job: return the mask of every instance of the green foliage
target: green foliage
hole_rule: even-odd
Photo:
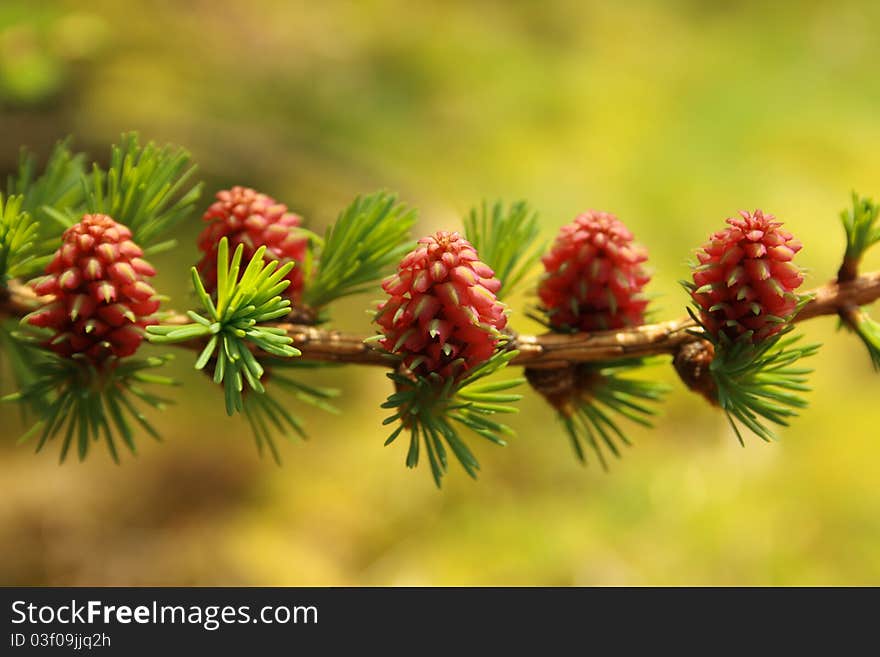
[[[37,174],[38,166],[36,157],[25,149],[21,151],[17,172],[7,178],[7,196],[22,196],[21,211],[27,213],[36,227],[31,247],[33,258],[12,275],[23,278],[30,278],[43,269],[58,246],[62,232],[70,223],[69,218],[80,215],[84,208],[84,190],[83,186],[85,155],[81,153],[74,154],[68,147],[69,140],[64,140],[55,145],[41,173]]]
[[[876,371],[880,372],[880,323],[874,320],[862,309],[855,309],[853,313],[848,313],[846,317],[848,326],[860,338],[867,349],[873,366]]]
[[[617,441],[629,447],[631,443],[618,424],[620,417],[649,428],[653,426],[649,419],[658,412],[648,404],[661,402],[669,389],[665,384],[630,378],[626,375],[645,366],[643,358],[599,365],[589,364],[575,365],[575,390],[568,406],[559,410],[559,417],[569,437],[578,460],[586,465],[585,445],[592,449],[604,469],[607,465],[602,446],[617,458],[621,456]]]
[[[0,346],[3,358],[7,363],[17,390],[21,390],[30,385],[36,380],[37,363],[47,358],[47,352],[29,341],[16,336],[15,328],[19,323],[10,320],[4,325],[0,325]],[[47,406],[47,400],[48,390],[44,390],[42,395],[32,394],[20,404],[23,420],[33,415],[39,417]]]
[[[38,224],[27,212],[22,210],[23,196],[12,196],[4,200],[3,194],[0,192],[0,283],[4,284],[10,278],[21,276],[32,268],[36,255],[35,243],[38,238]]]
[[[880,207],[870,199],[860,197],[853,191],[852,198],[853,207],[841,212],[841,220],[846,233],[847,243],[845,259],[851,262],[858,263],[867,249],[880,241],[880,225],[877,221]]]
[[[138,425],[153,437],[159,439],[159,434],[137,407],[138,401],[160,410],[170,401],[145,391],[143,384],[173,385],[173,380],[148,372],[163,365],[171,356],[142,359],[108,360],[99,369],[81,355],[65,358],[43,349],[39,357],[31,363],[31,380],[16,393],[4,397],[2,401],[17,401],[39,413],[39,419],[20,440],[37,439],[36,451],[40,451],[51,440],[61,439],[60,462],[64,461],[74,443],[80,460],[85,460],[92,443],[103,439],[112,458],[118,462],[117,440],[121,440],[132,453],[136,453],[133,425]]]
[[[23,196],[22,209],[39,222],[38,238],[34,244],[34,259],[22,276],[31,276],[43,268],[57,247],[61,233],[76,222],[84,212],[107,214],[131,229],[135,240],[148,254],[174,247],[174,240],[162,241],[177,225],[191,214],[201,192],[201,184],[192,184],[195,168],[184,150],[171,146],[160,147],[151,142],[141,147],[136,133],[122,135],[121,144],[112,147],[109,168],[105,171],[96,163],[89,175],[85,170],[85,154],[71,152],[67,141],[59,142],[52,151],[42,173],[37,175],[37,159],[25,150],[21,153],[18,171],[7,179],[7,194]]]
[[[709,369],[716,387],[719,406],[726,412],[731,425],[740,442],[745,444],[737,421],[766,441],[775,440],[775,434],[766,425],[763,420],[782,426],[788,426],[788,419],[798,415],[798,410],[806,408],[807,402],[800,394],[811,389],[805,384],[812,370],[797,366],[800,360],[818,353],[820,345],[797,346],[801,336],[790,336],[790,325],[779,334],[758,344],[753,344],[748,340],[732,341],[725,336],[714,342],[715,354]],[[699,334],[704,338],[709,334]]]
[[[418,465],[422,445],[427,454],[435,484],[439,487],[448,467],[447,446],[469,475],[475,479],[480,465],[459,433],[460,428],[467,429],[498,445],[506,445],[503,436],[514,434],[510,428],[492,419],[495,414],[517,412],[516,408],[505,404],[518,401],[522,396],[508,392],[525,380],[520,378],[488,383],[477,383],[505,367],[519,352],[499,350],[491,359],[470,371],[463,379],[443,378],[436,374],[417,376],[410,372],[394,372],[387,375],[395,384],[396,390],[381,407],[395,411],[383,421],[384,425],[399,424],[384,443],[388,445],[406,430],[411,434],[406,460],[407,467],[413,468]]]
[[[122,135],[121,144],[112,147],[109,167],[106,171],[95,163],[90,174],[85,172],[85,154],[71,152],[67,141],[59,142],[53,150],[42,173],[38,175],[36,158],[23,149],[17,173],[7,179],[7,193],[23,196],[22,208],[39,222],[39,233],[34,248],[34,259],[24,275],[30,276],[42,269],[57,247],[61,232],[75,223],[84,212],[107,214],[131,229],[135,240],[148,254],[174,247],[174,240],[162,241],[177,225],[191,214],[201,192],[201,184],[192,184],[195,168],[184,150],[171,146],[160,147],[151,142],[141,147],[136,133]]]
[[[287,374],[296,369],[316,369],[323,364],[290,359],[268,358],[262,362],[272,383],[264,394],[244,394],[243,412],[250,424],[260,456],[267,447],[275,461],[280,464],[280,456],[274,440],[276,434],[286,438],[297,436],[305,440],[307,436],[302,420],[292,411],[289,401],[289,395],[301,402],[337,415],[340,411],[327,401],[339,395],[337,390],[308,385]],[[274,394],[274,390],[280,390],[285,397]]]
[[[37,158],[25,149],[21,151],[17,173],[7,178],[7,193],[24,196],[23,209],[41,223],[41,237],[57,237],[60,233],[58,224],[53,218],[52,211],[65,215],[76,215],[84,209],[84,189],[82,183],[85,172],[86,155],[82,153],[73,153],[69,148],[70,139],[56,143],[41,174],[37,175]]]
[[[169,145],[161,147],[151,142],[141,147],[136,132],[122,135],[121,144],[112,146],[110,165],[106,172],[95,163],[92,173],[85,181],[86,205],[89,212],[107,214],[130,229],[135,242],[142,246],[147,253],[169,249],[177,243],[173,240],[161,241],[182,221],[190,215],[201,193],[202,183],[191,184],[196,168],[191,164],[190,155],[182,149]]]
[[[490,206],[484,201],[479,209],[473,208],[465,221],[465,236],[473,244],[483,261],[493,269],[502,286],[497,295],[498,298],[509,295],[522,280],[527,276],[540,257],[545,245],[537,241],[540,233],[537,213],[533,212],[525,201],[514,202],[507,209],[500,201]]]
[[[227,414],[244,410],[242,395],[244,380],[257,394],[265,391],[261,381],[264,369],[250,349],[255,347],[271,355],[287,358],[300,355],[300,351],[290,345],[292,341],[283,330],[260,324],[287,316],[290,311],[290,302],[279,295],[290,283],[284,278],[295,263],[280,265],[277,261],[264,262],[265,245],[258,249],[239,278],[244,245],[238,245],[230,263],[227,238],[223,238],[218,246],[217,283],[216,302],[208,295],[195,267],[191,271],[194,288],[206,312],[202,314],[188,312],[192,324],[151,326],[147,328],[148,338],[152,343],[169,344],[204,339],[206,344],[196,361],[195,368],[200,370],[211,364],[215,383],[224,384]]]
[[[313,308],[321,308],[334,300],[368,290],[410,249],[410,231],[416,220],[416,212],[397,202],[397,197],[381,191],[364,197],[359,197],[344,211],[327,231],[315,276],[307,285],[303,297],[304,303]]]
[[[861,198],[854,192],[852,196],[853,206],[851,210],[844,210],[841,214],[841,219],[846,232],[847,242],[844,265],[841,271],[854,276],[865,252],[880,241],[880,223],[877,218],[880,214],[880,207],[868,198]],[[854,308],[842,315],[843,323],[859,337],[867,349],[875,370],[880,371],[880,323],[873,321],[864,309]]]

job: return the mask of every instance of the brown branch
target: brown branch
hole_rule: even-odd
[[[511,362],[531,368],[552,368],[578,362],[595,362],[676,353],[681,346],[700,339],[686,330],[695,326],[688,317],[623,330],[575,334],[520,335],[515,337],[515,346],[521,353]],[[285,322],[273,324],[285,330],[307,360],[390,367],[394,363],[364,342],[365,336]],[[843,283],[829,283],[812,291],[813,298],[800,312],[795,321],[802,321],[820,316],[839,314],[842,309],[867,305],[880,298],[880,272],[872,272]],[[30,288],[11,280],[8,288],[0,299],[0,316],[22,317],[52,298],[38,298]],[[190,323],[189,317],[179,314],[170,314],[163,323]],[[176,345],[198,349],[197,342]]]

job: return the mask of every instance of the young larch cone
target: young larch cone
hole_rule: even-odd
[[[242,262],[245,267],[259,247],[266,246],[265,257],[277,259],[282,264],[292,261],[297,263],[286,277],[290,284],[282,294],[295,304],[300,298],[304,282],[304,277],[301,264],[305,259],[309,240],[296,230],[302,223],[301,217],[288,211],[287,206],[266,195],[250,188],[236,186],[217,193],[215,202],[208,208],[202,218],[208,223],[198,239],[198,247],[204,254],[197,267],[208,293],[216,291],[218,246],[223,237],[228,237],[232,253],[240,243],[244,245]]]
[[[132,240],[132,231],[107,215],[89,214],[63,233],[61,246],[46,269],[46,275],[33,283],[34,291],[40,295],[52,295],[56,298],[44,307],[27,316],[26,321],[32,325],[53,330],[55,335],[47,342],[48,348],[63,356],[82,354],[95,364],[102,363],[108,356],[123,357],[133,355],[143,340],[143,328],[155,322],[152,316],[158,310],[159,302],[155,291],[146,279],[156,274],[154,268],[142,258],[143,252]]]
[[[794,291],[803,283],[803,275],[792,259],[803,246],[791,234],[781,228],[782,224],[772,215],[757,210],[753,213],[741,211],[740,216],[726,219],[729,227],[715,233],[697,254],[699,265],[694,269],[692,297],[700,309],[700,321],[713,336],[725,335],[732,340],[747,339],[757,343],[779,333],[796,310],[798,298]]]
[[[379,306],[375,321],[383,329],[382,348],[402,356],[404,365],[416,374],[436,373],[445,378],[459,376],[488,360],[494,353],[507,322],[504,305],[495,298],[501,284],[492,269],[481,261],[474,247],[457,232],[440,231],[419,241],[418,247],[403,258],[396,273],[383,281],[382,287],[391,297]]]
[[[573,222],[562,227],[551,249],[542,259],[546,271],[537,287],[541,305],[552,328],[561,331],[588,331],[609,330],[644,324],[644,315],[648,302],[641,292],[651,278],[642,265],[648,259],[645,249],[633,244],[633,234],[613,214],[597,211],[589,211],[576,217]]]

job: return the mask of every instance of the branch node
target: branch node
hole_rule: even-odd
[[[714,358],[715,352],[714,347],[711,342],[703,339],[681,345],[675,354],[673,361],[674,368],[685,385],[691,390],[700,394],[714,405],[718,405],[717,387],[710,371],[710,366]]]

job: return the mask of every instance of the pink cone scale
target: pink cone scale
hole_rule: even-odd
[[[61,246],[46,269],[46,275],[33,283],[36,294],[55,296],[53,301],[27,317],[27,322],[34,326],[50,329],[55,333],[46,345],[53,351],[65,357],[81,354],[97,365],[111,356],[124,357],[134,354],[143,340],[143,327],[155,323],[153,316],[160,306],[156,292],[146,280],[156,274],[154,268],[142,258],[143,252],[132,240],[131,230],[106,215],[90,214],[82,217],[81,221],[64,232]]]
[[[633,235],[615,215],[598,211],[588,211],[576,217],[573,222],[562,227],[551,249],[542,259],[545,270],[537,292],[551,328],[562,331],[602,331],[641,325],[648,302],[641,292],[650,279],[643,265],[648,258],[645,249],[633,243]]]
[[[379,342],[385,350],[402,356],[404,365],[411,371],[420,375],[436,373],[445,378],[458,377],[490,359],[494,353],[507,322],[504,305],[495,298],[501,286],[492,269],[481,261],[474,247],[457,232],[440,231],[419,241],[418,247],[403,258],[396,273],[383,281],[382,288],[391,297],[379,306],[375,321],[382,328],[384,337]]]
[[[753,214],[742,210],[737,217],[727,219],[728,227],[715,233],[697,254],[699,263],[693,272],[694,287],[691,295],[699,308],[701,321],[709,332],[716,337],[723,334],[732,340],[743,338],[758,343],[779,333],[796,310],[798,299],[795,291],[803,281],[803,275],[792,259],[803,247],[772,215],[756,210]]]
[[[208,223],[198,239],[198,247],[204,254],[197,267],[208,292],[215,293],[217,280],[217,251],[220,240],[225,236],[229,239],[230,251],[234,252],[239,244],[243,245],[243,264],[248,263],[259,247],[266,246],[265,257],[277,259],[282,265],[294,260],[297,264],[286,277],[290,284],[282,294],[294,303],[299,300],[304,282],[301,264],[305,258],[309,241],[296,230],[302,223],[301,217],[288,211],[287,206],[266,195],[249,188],[237,186],[216,193],[216,200],[203,215],[203,220]]]

